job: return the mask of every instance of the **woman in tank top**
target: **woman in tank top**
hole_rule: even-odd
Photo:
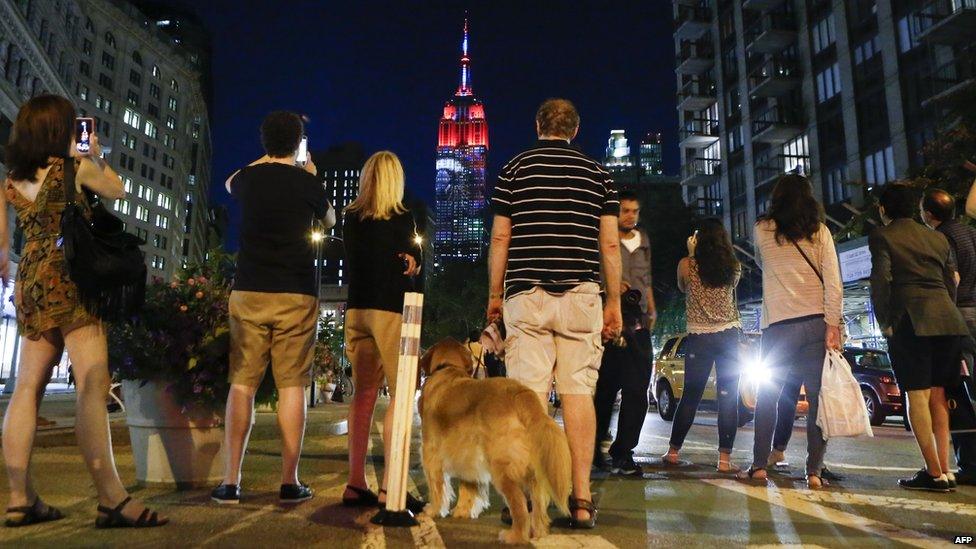
[[[730,458],[737,427],[739,369],[737,352],[741,325],[733,293],[740,277],[741,268],[735,257],[729,236],[723,224],[718,219],[706,219],[688,242],[689,256],[680,261],[678,267],[678,286],[686,295],[687,336],[685,361],[684,390],[674,417],[669,451],[662,459],[667,463],[676,464],[679,460],[679,451],[692,424],[713,365],[716,370],[718,413],[719,455],[717,469],[721,472],[736,472]]]

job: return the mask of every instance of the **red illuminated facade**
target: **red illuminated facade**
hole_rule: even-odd
[[[455,94],[444,106],[438,132],[435,193],[436,205],[436,230],[434,244],[439,261],[468,260],[476,260],[485,250],[486,196],[485,166],[488,147],[488,130],[484,106],[474,95],[471,85],[470,59],[468,55],[468,23],[465,19],[462,47],[460,83]]]

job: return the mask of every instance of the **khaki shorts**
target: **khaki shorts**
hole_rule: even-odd
[[[508,299],[504,305],[503,316],[507,332],[505,343],[507,376],[521,382],[537,393],[549,393],[554,377],[558,393],[567,395],[594,394],[603,351],[602,337],[603,317],[599,286],[594,283],[584,283],[561,295],[549,294],[539,287]]]
[[[230,350],[230,383],[254,388],[259,387],[270,361],[276,386],[280,388],[298,386],[303,387],[309,384],[316,325],[316,297],[304,294],[232,291],[229,300]]]
[[[346,311],[344,326],[346,349],[346,354],[352,365],[353,385],[356,391],[367,388],[378,388],[383,384],[384,376],[391,395],[395,395],[402,319],[402,314],[374,309],[350,309]]]

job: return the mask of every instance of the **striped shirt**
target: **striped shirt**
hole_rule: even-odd
[[[498,178],[492,200],[494,213],[511,219],[512,225],[505,284],[506,299],[540,286],[549,293],[561,294],[585,282],[600,282],[599,241],[601,215],[619,215],[619,202],[612,178],[602,166],[562,140],[539,140],[535,147],[518,155],[504,166]]]

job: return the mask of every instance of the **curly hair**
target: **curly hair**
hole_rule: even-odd
[[[298,114],[287,111],[273,111],[264,118],[261,127],[261,140],[266,153],[272,158],[282,158],[293,154],[298,148],[304,131],[302,119]]]
[[[806,177],[796,174],[785,174],[778,179],[772,191],[770,208],[763,219],[773,221],[775,225],[775,239],[779,245],[784,241],[797,242],[801,240],[812,240],[814,235],[818,232],[825,218],[822,206],[813,195],[811,184]]]
[[[698,272],[703,284],[708,287],[716,288],[733,285],[740,267],[734,253],[730,237],[722,222],[715,218],[707,218],[702,221],[697,232],[696,240],[695,257],[698,267]]]
[[[580,123],[580,119],[577,109],[569,100],[557,98],[549,98],[541,104],[536,115],[536,121],[539,127],[540,135],[553,136],[569,139],[573,137]]]

